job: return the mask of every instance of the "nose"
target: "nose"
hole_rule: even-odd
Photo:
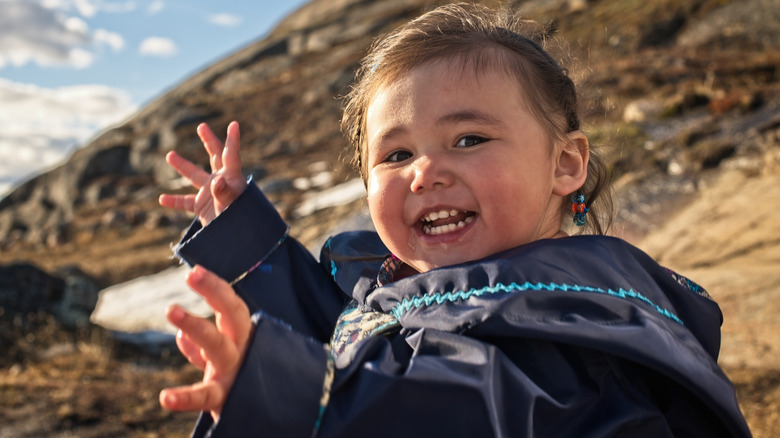
[[[414,173],[411,185],[411,192],[418,193],[447,187],[453,184],[455,177],[450,165],[441,157],[436,157],[426,155],[419,156],[413,165]]]

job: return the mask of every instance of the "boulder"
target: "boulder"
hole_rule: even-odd
[[[0,266],[0,349],[3,353],[0,357],[0,367],[40,356],[51,346],[61,343],[74,343],[79,332],[90,326],[90,316],[96,305],[99,289],[92,279],[77,268],[73,267],[66,268],[55,274],[49,274],[31,263],[14,263]]]
[[[91,278],[76,267],[67,267],[54,274],[49,274],[31,263],[21,262],[0,266],[0,314],[3,328],[26,329],[35,324],[37,316],[50,313],[66,329],[76,329],[88,325],[90,316],[97,302],[99,288]]]

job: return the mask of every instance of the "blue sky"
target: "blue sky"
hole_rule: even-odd
[[[49,0],[0,0],[0,197],[13,185],[60,162],[104,128],[122,121],[146,103],[202,68],[268,33],[280,20],[304,4],[306,0]]]

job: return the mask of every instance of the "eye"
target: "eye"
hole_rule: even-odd
[[[404,150],[399,150],[391,153],[385,158],[384,162],[388,162],[393,163],[404,161],[412,156],[411,152]]]
[[[466,148],[475,146],[489,140],[483,137],[475,135],[467,135],[459,139],[455,145],[455,147],[460,148]]]

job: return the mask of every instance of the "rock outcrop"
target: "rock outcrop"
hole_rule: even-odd
[[[23,262],[0,266],[0,349],[3,353],[0,367],[18,361],[29,352],[23,347],[27,344],[35,344],[38,334],[48,331],[47,336],[52,336],[56,339],[68,339],[78,331],[89,326],[91,315],[97,303],[99,289],[92,279],[75,267],[68,267],[52,275],[29,263]]]
[[[75,152],[66,163],[21,185],[0,202],[0,245],[6,253],[26,249],[58,246],[67,242],[98,242],[108,229],[128,233],[124,224],[107,226],[98,219],[99,212],[114,209],[127,216],[127,209],[138,208],[159,218],[172,229],[182,226],[182,218],[173,212],[157,209],[153,203],[160,191],[171,191],[177,176],[164,161],[164,154],[174,149],[206,167],[207,161],[194,130],[199,123],[207,122],[220,133],[232,119],[242,122],[243,153],[247,173],[266,177],[265,184],[309,176],[301,156],[306,156],[306,162],[332,162],[342,154],[345,143],[339,131],[340,104],[336,98],[347,90],[357,63],[373,36],[420,12],[421,8],[435,2],[414,0],[388,1],[347,1],[316,1],[306,5],[285,20],[265,39],[255,42],[196,74],[161,96],[124,123],[101,134],[89,144]],[[274,198],[284,213],[294,211],[303,193],[288,183]],[[355,176],[344,166],[336,166],[325,189]],[[170,232],[160,239],[175,239],[175,232]],[[122,278],[106,278],[111,283]]]
[[[194,130],[198,123],[208,122],[220,133],[232,119],[242,122],[242,143],[246,174],[253,174],[306,242],[319,239],[322,232],[359,208],[359,201],[337,213],[316,211],[313,221],[299,215],[305,192],[324,190],[357,176],[346,165],[328,166],[323,185],[292,183],[313,176],[313,168],[347,154],[339,128],[340,106],[337,96],[346,93],[358,61],[375,36],[443,1],[318,0],[310,2],[278,24],[266,38],[250,44],[181,82],[122,124],[102,133],[61,166],[26,182],[0,201],[0,245],[6,254],[29,254],[66,246],[100,245],[105,238],[116,242],[115,233],[130,236],[140,229],[158,228],[158,236],[137,245],[150,246],[172,240],[188,218],[154,206],[159,192],[176,190],[177,176],[164,162],[164,154],[174,149],[204,166],[208,164]],[[562,0],[515,2],[518,9],[531,18],[554,23],[560,34],[573,42],[573,59],[588,57],[571,70],[587,90],[599,91],[590,100],[594,114],[591,137],[607,144],[609,159],[626,193],[621,219],[635,232],[648,232],[646,221],[636,221],[639,210],[677,198],[676,192],[693,190],[698,173],[719,167],[723,160],[737,157],[739,165],[752,166],[767,147],[747,138],[763,135],[778,124],[777,112],[778,20],[780,6],[770,0],[746,0],[727,4],[714,0],[699,0],[681,5],[669,0],[624,5]],[[86,267],[106,284],[162,268],[164,260],[122,275],[111,275]],[[58,263],[43,260],[45,268]],[[644,187],[635,184],[654,180]]]

